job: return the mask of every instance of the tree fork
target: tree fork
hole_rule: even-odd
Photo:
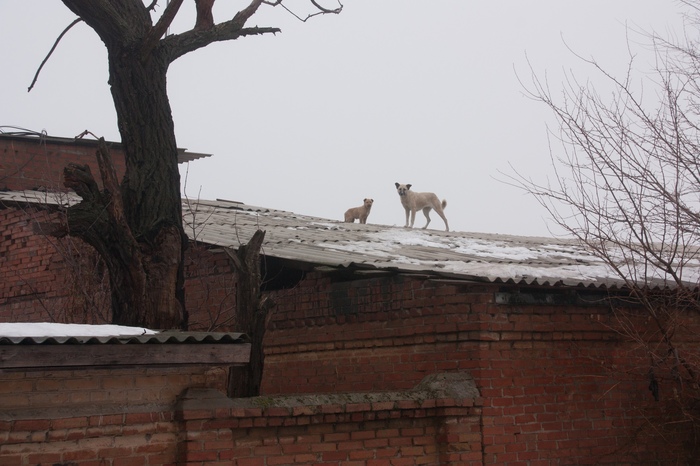
[[[95,248],[106,263],[109,271],[112,302],[112,322],[116,324],[148,327],[157,329],[166,328],[183,328],[186,324],[181,306],[174,298],[177,294],[166,285],[177,281],[171,275],[178,272],[173,265],[181,256],[181,245],[182,237],[178,228],[162,225],[152,241],[138,240],[133,234],[127,221],[121,192],[107,144],[104,139],[100,137],[96,154],[104,189],[100,191],[88,165],[69,164],[64,170],[64,185],[74,190],[83,200],[67,210],[67,227],[60,234],[70,233],[82,239]]]

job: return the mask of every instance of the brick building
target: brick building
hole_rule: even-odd
[[[692,430],[674,401],[679,391],[671,361],[651,364],[644,347],[629,338],[642,335],[652,341],[643,311],[610,305],[626,292],[601,263],[573,242],[543,238],[414,230],[378,225],[348,224],[226,201],[184,202],[185,228],[192,242],[186,258],[186,295],[191,330],[236,331],[231,315],[235,305],[236,274],[225,250],[246,243],[257,228],[267,231],[263,248],[264,292],[277,303],[265,339],[265,370],[261,398],[230,399],[221,391],[221,383],[205,377],[178,385],[158,409],[136,416],[118,415],[102,426],[99,404],[79,418],[42,406],[31,419],[2,419],[0,457],[34,465],[46,437],[58,441],[45,462],[91,464],[97,457],[77,448],[88,438],[108,443],[123,464],[357,465],[472,464],[527,465],[572,464],[695,464],[698,453]],[[61,214],[60,205],[74,201],[69,192],[59,197],[34,188],[58,185],[56,177],[21,176],[9,153],[26,174],[36,157],[22,158],[18,143],[47,147],[37,153],[48,151],[46,142],[0,137],[0,250],[0,321],[109,321],[103,268],[94,253],[74,239],[56,240],[42,234],[38,226]],[[675,338],[683,348],[697,349],[699,324],[697,315],[680,313]],[[0,373],[4,388],[31,378],[35,371]],[[142,424],[159,419],[167,435],[156,435]],[[50,160],[71,158],[75,148],[67,144]],[[40,377],[62,377],[63,371],[48,366]],[[125,435],[149,438],[136,446],[124,441]],[[159,453],[147,462],[137,462],[149,448]],[[86,389],[88,393],[103,393],[108,381]],[[84,397],[66,402],[84,410]],[[651,369],[659,392],[649,391]],[[85,371],[70,377],[90,377]]]

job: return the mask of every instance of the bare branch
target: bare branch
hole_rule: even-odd
[[[294,12],[284,4],[284,0],[263,0],[262,3],[275,7],[276,6],[280,6],[297,19],[302,22],[305,22],[314,17],[319,15],[330,14],[339,14],[343,11],[343,6],[338,0],[338,7],[330,9],[322,6],[315,0],[309,0],[312,5],[318,10],[314,13],[309,13],[304,17]]]
[[[234,17],[231,21],[233,24],[240,28],[242,28],[250,17],[255,14],[259,7],[262,3],[262,0],[254,0],[244,9],[239,11]]]
[[[172,61],[185,54],[206,46],[214,42],[233,40],[244,36],[268,34],[270,33],[275,34],[281,31],[279,28],[269,27],[260,27],[244,28],[245,24],[250,17],[254,15],[257,10],[262,3],[262,0],[253,0],[246,8],[236,13],[232,19],[213,26],[213,27],[202,30],[195,29],[181,34],[170,36],[162,40],[163,45],[169,55],[169,60]]]
[[[215,0],[195,0],[197,14],[195,23],[194,30],[206,30],[210,29],[214,26],[213,11],[212,13],[213,5]]]
[[[32,90],[38,78],[39,74],[43,67],[50,57],[56,48],[58,44],[63,37],[73,26],[82,21],[82,18],[77,18],[69,25],[63,30],[54,43],[47,55],[41,63],[28,89],[28,93]]]

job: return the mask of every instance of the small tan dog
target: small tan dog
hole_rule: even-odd
[[[449,231],[448,222],[443,211],[447,204],[446,200],[440,201],[436,194],[427,192],[423,193],[415,192],[410,190],[412,184],[403,184],[395,183],[396,188],[400,197],[401,202],[405,210],[406,216],[406,222],[405,227],[409,227],[409,212],[411,216],[410,227],[413,228],[417,210],[422,210],[427,220],[427,222],[423,229],[427,228],[431,220],[429,214],[430,210],[434,209],[443,220],[445,224],[445,231]]]
[[[359,219],[359,223],[366,224],[367,219],[371,210],[373,203],[373,199],[365,198],[362,206],[351,208],[346,211],[344,215],[344,221],[348,223],[354,223],[355,219]]]

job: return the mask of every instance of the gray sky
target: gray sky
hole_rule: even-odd
[[[411,183],[415,191],[432,191],[449,202],[445,212],[452,230],[550,236],[546,213],[535,200],[498,180],[512,165],[522,174],[544,181],[551,168],[546,125],[555,123],[546,107],[525,97],[517,76],[529,81],[529,61],[540,78],[546,76],[554,93],[563,87],[564,71],[572,70],[581,80],[596,83],[601,79],[570,52],[593,58],[612,73],[623,74],[633,50],[637,69],[651,72],[653,58],[638,30],[654,31],[664,36],[681,35],[683,9],[677,0],[532,0],[430,0],[346,0],[342,15],[316,18],[302,24],[280,8],[264,7],[247,25],[279,26],[283,33],[215,44],[182,57],[172,64],[167,80],[179,147],[215,155],[181,169],[188,197],[231,200],[342,221],[344,210],[360,205],[366,196],[375,200],[368,223],[404,225],[404,214],[393,183]],[[0,41],[4,46],[0,101],[0,126],[16,126],[61,137],[74,137],[86,129],[109,140],[120,140],[107,79],[106,50],[96,34],[82,22],[65,36],[43,70],[34,89],[27,94],[28,84],[56,38],[75,17],[60,1],[0,0]],[[213,14],[217,22],[231,16],[248,2],[218,0]],[[194,22],[194,1],[186,0],[172,33],[188,30]],[[441,219],[433,212],[431,228],[444,229]],[[289,5],[302,11],[307,0],[292,0]],[[425,220],[419,212],[415,226],[423,226]]]

